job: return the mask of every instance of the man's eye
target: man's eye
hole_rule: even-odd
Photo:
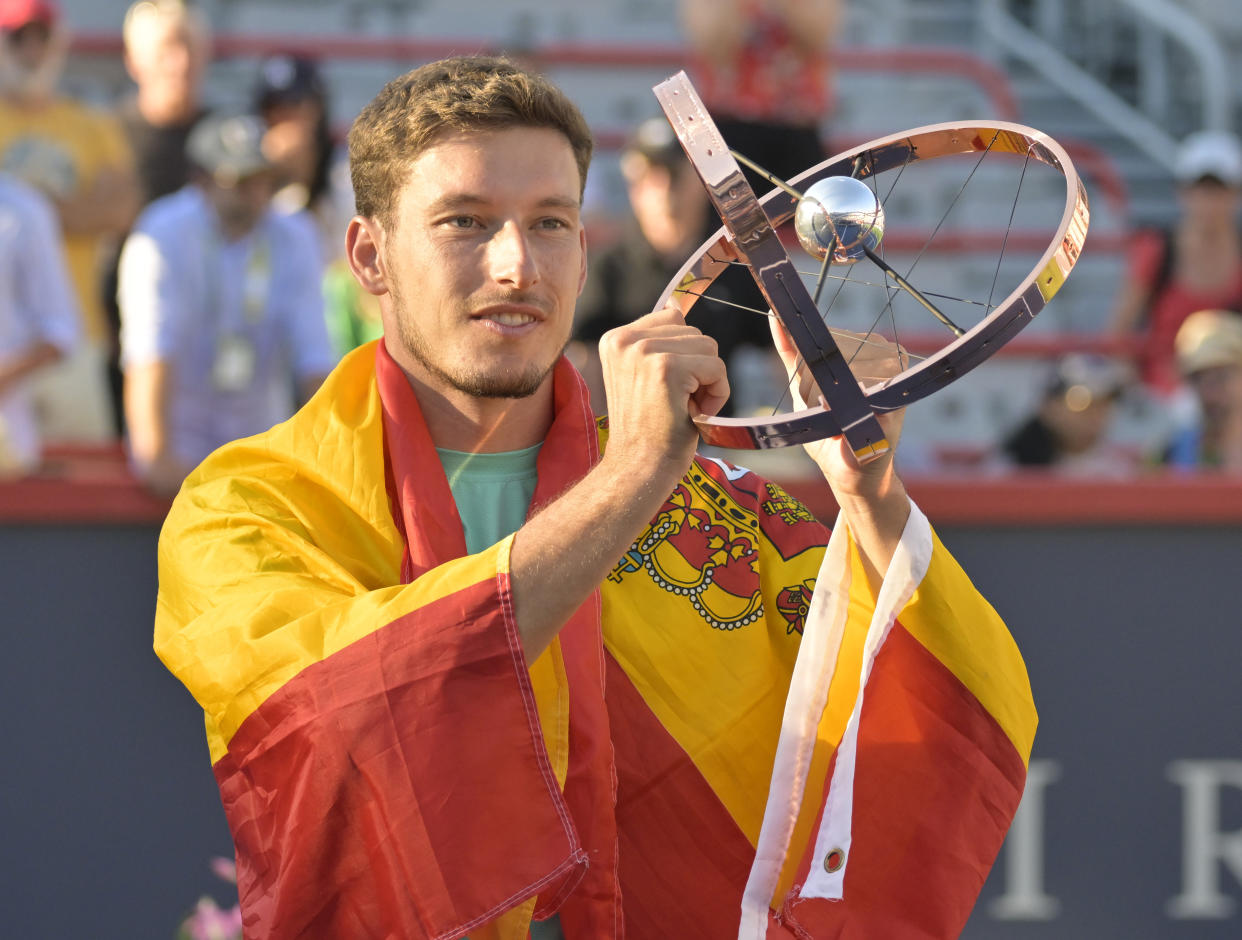
[[[562,229],[570,227],[565,219],[556,218],[544,218],[538,223],[540,228],[551,229]]]
[[[468,229],[477,226],[477,220],[469,216],[458,216],[445,220],[450,227],[460,229]]]

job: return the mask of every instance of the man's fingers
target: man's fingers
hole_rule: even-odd
[[[797,348],[779,318],[772,315],[769,319],[769,325],[774,345],[785,367],[787,376],[792,377],[793,371],[797,366],[799,355]]]
[[[711,417],[716,415],[724,405],[731,393],[725,365],[716,355],[695,358],[687,363],[689,374],[697,385],[690,393],[690,413],[693,418],[701,415]]]

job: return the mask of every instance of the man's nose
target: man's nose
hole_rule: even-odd
[[[508,221],[498,230],[488,245],[488,260],[491,276],[498,282],[521,289],[533,285],[538,279],[538,270],[526,234],[516,222]]]

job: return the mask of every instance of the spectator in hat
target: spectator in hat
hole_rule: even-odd
[[[308,211],[318,218],[322,216],[324,225],[331,225],[333,171],[339,162],[336,145],[331,131],[327,89],[317,65],[308,58],[280,53],[267,58],[261,64],[253,92],[253,110],[263,118],[267,128],[263,142],[263,151],[275,167],[279,185],[274,201],[275,208],[285,212]],[[340,254],[345,220],[335,219],[342,224],[333,237],[332,255]]]
[[[1242,316],[1232,311],[1206,310],[1192,313],[1182,324],[1175,337],[1177,365],[1194,394],[1197,405],[1194,417],[1175,432],[1164,455],[1166,465],[1179,469],[1209,468],[1237,473],[1242,472]]]
[[[1063,357],[1053,368],[1035,411],[1002,441],[1000,462],[1010,467],[1050,469],[1064,475],[1087,476],[1121,476],[1135,472],[1136,461],[1110,444],[1108,436],[1118,402],[1126,389],[1128,375],[1117,364],[1101,357],[1075,353]]]
[[[263,144],[264,152],[276,168],[279,184],[273,203],[277,211],[302,217],[315,228],[323,252],[325,313],[330,338],[338,356],[382,334],[378,302],[359,288],[344,262],[344,230],[353,214],[354,202],[347,157],[336,144],[331,130],[328,89],[316,64],[305,57],[282,54],[269,57],[261,64],[252,102],[267,126]]]
[[[651,311],[672,277],[680,270],[692,253],[720,223],[711,212],[705,190],[665,118],[655,116],[640,123],[623,148],[620,166],[632,215],[616,241],[590,258],[588,277],[577,307],[574,326],[575,356],[592,392],[593,407],[601,414],[605,409],[597,348],[603,333],[633,320],[636,311]],[[720,356],[727,362],[742,343],[771,348],[767,319],[703,299],[691,311],[686,321],[716,338]],[[773,353],[773,372],[785,375]]]
[[[138,474],[157,492],[173,493],[189,470],[222,443],[262,431],[293,414],[296,394],[308,399],[335,362],[324,329],[319,259],[309,227],[270,208],[276,172],[262,150],[264,126],[256,116],[232,115],[205,117],[188,137],[188,156],[196,171],[193,183],[152,203],[141,215],[121,254],[119,278],[125,399],[131,457]]]
[[[43,192],[55,205],[64,237],[64,249],[82,318],[83,341],[75,352],[42,372],[30,387],[50,439],[96,442],[112,439],[116,434],[107,390],[105,362],[110,335],[100,297],[100,254],[127,229],[137,209],[137,190],[131,153],[116,118],[56,93],[68,44],[68,34],[57,7],[51,0],[0,0],[0,166]]]
[[[1178,389],[1181,380],[1174,352],[1174,336],[1191,312],[1206,309],[1242,310],[1242,233],[1239,229],[1238,211],[1242,201],[1242,144],[1235,135],[1221,131],[1201,131],[1187,137],[1177,153],[1175,169],[1180,216],[1171,231],[1144,231],[1135,238],[1131,253],[1130,269],[1120,293],[1111,326],[1116,336],[1138,342],[1138,367],[1144,383],[1157,394],[1168,395]]]

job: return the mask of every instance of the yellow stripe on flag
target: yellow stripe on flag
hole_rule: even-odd
[[[962,682],[1005,732],[1024,764],[1028,763],[1038,720],[1023,659],[1012,636],[995,610],[977,591],[951,554],[945,549],[933,530],[934,550],[928,573],[899,618],[903,626]]]

